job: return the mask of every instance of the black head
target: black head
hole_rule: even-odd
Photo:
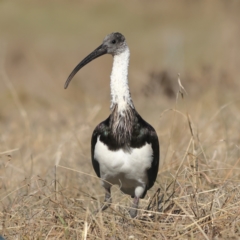
[[[124,51],[127,45],[126,44],[125,38],[121,33],[115,32],[117,33],[112,33],[106,36],[103,41],[102,45],[107,48],[107,53],[110,54],[115,55],[120,53]]]
[[[66,89],[74,76],[81,68],[93,60],[105,54],[117,55],[121,53],[126,49],[127,45],[125,39],[125,38],[121,33],[115,32],[110,34],[105,37],[102,44],[86,57],[76,66],[69,76],[65,83],[64,88]]]

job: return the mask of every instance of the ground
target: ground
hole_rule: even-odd
[[[239,2],[235,1],[137,1],[122,3],[108,0],[83,2],[75,1],[4,1],[0,1],[0,150],[0,233],[7,239],[239,239],[240,235],[240,157],[240,100],[239,95],[240,81]],[[161,158],[157,182],[141,202],[138,217],[132,220],[127,212],[132,199],[121,193],[117,186],[113,186],[113,205],[103,213],[93,214],[103,201],[104,191],[91,165],[90,152],[91,135],[96,125],[109,115],[110,98],[109,79],[112,61],[112,56],[101,57],[82,69],[74,78],[66,91],[63,87],[66,79],[74,67],[89,53],[100,45],[105,35],[117,30],[125,35],[131,52],[129,83],[135,107],[142,117],[156,129],[161,145]]]

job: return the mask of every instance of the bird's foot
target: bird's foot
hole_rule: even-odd
[[[131,217],[131,218],[135,218],[137,215],[138,210],[139,198],[138,197],[134,197],[133,203],[131,209],[130,208],[129,213]]]
[[[133,208],[129,210],[129,215],[130,213],[131,218],[135,218],[137,215],[138,210],[134,208]]]
[[[96,214],[101,211],[104,211],[105,210],[111,205],[112,201],[110,190],[110,188],[105,188],[105,197],[104,202],[101,207],[94,212],[94,214]]]
[[[112,201],[107,201],[109,202],[104,202],[101,207],[94,211],[94,215],[100,212],[104,211],[110,206]]]
[[[103,204],[100,209],[102,210],[100,211],[103,211],[107,209],[111,204],[112,202],[112,198],[111,197],[106,199],[105,200]]]

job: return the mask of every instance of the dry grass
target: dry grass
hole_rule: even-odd
[[[204,1],[200,2],[184,1],[159,3],[158,1],[122,4],[109,1],[80,3],[76,1],[66,2],[42,1],[38,3],[29,1],[2,1],[0,11],[0,158],[0,234],[7,239],[239,239],[240,235],[240,123],[239,78],[240,74],[239,11],[239,3],[232,1]],[[138,217],[132,220],[128,214],[131,199],[119,191],[118,187],[113,186],[113,203],[110,209],[96,215],[92,214],[103,200],[104,192],[91,166],[90,153],[90,140],[93,128],[109,114],[109,75],[111,68],[111,58],[107,57],[95,61],[81,71],[73,81],[67,91],[63,91],[63,85],[67,76],[78,61],[97,46],[105,34],[117,30],[126,35],[132,53],[129,77],[133,100],[139,113],[156,128],[161,144],[161,163],[156,184],[141,202]],[[181,80],[177,78],[177,73],[181,73]]]

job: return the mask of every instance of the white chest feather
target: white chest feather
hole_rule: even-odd
[[[102,179],[107,181],[113,184],[118,184],[123,192],[132,195],[134,194],[141,195],[144,191],[148,182],[147,171],[151,166],[153,159],[153,151],[151,145],[146,143],[143,147],[139,148],[135,148],[128,152],[121,150],[113,151],[109,150],[105,144],[100,141],[99,136],[97,142],[95,146],[94,157],[98,162],[100,167],[100,175]],[[105,182],[102,183],[105,185]]]

